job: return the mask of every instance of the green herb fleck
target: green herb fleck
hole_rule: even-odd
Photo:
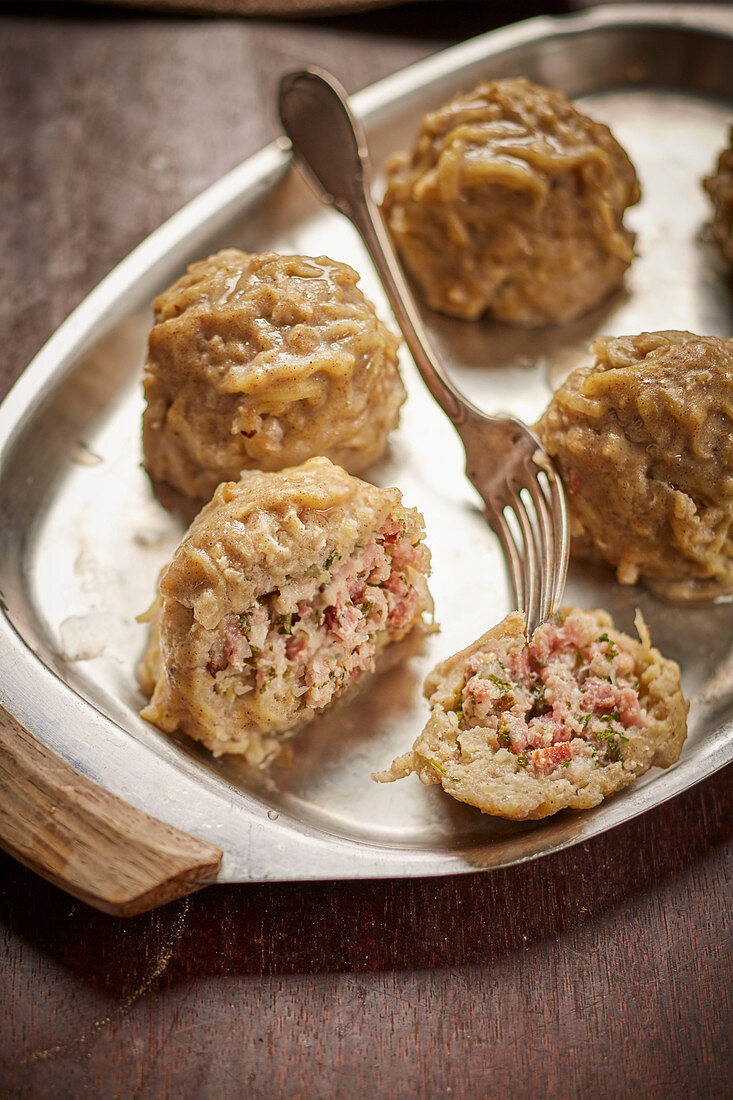
[[[431,758],[430,764],[439,772],[448,778],[448,772],[435,760]]]
[[[517,761],[518,765],[522,768],[526,768],[528,765],[528,758],[526,752],[522,751],[517,757]]]
[[[335,547],[328,556],[323,566],[323,570],[329,570],[333,564],[336,559],[341,557],[337,553]]]
[[[591,713],[587,713],[584,717],[582,724],[582,730],[586,730],[593,716]]]
[[[292,612],[289,613],[278,615],[275,621],[278,626],[278,632],[282,635],[292,635],[292,621],[293,615]]]
[[[545,684],[540,680],[536,680],[531,689],[532,695],[532,717],[540,717],[551,709],[546,700],[546,691]]]
[[[245,637],[250,628],[250,615],[247,613],[243,613],[239,615],[238,622],[238,626],[240,633]]]
[[[616,762],[620,761],[621,757],[620,747],[615,740],[609,740],[607,745],[605,758],[610,762]]]
[[[605,654],[607,660],[612,661],[618,654],[618,649],[613,641],[609,637],[608,633],[606,632],[600,635],[598,640],[607,644],[607,650]]]
[[[486,678],[499,689],[500,693],[494,705],[506,709],[514,706],[516,701],[514,696],[511,692],[509,682],[490,673]]]
[[[621,751],[619,741],[628,742],[628,736],[622,732],[612,729],[610,725],[613,720],[618,721],[620,718],[618,711],[614,711],[610,714],[601,716],[601,720],[607,723],[607,728],[596,733],[596,738],[599,742],[606,741],[606,750],[604,760],[611,762],[618,762],[621,758]]]
[[[362,605],[362,612],[364,616],[368,616],[371,611],[373,607],[373,602],[366,600]]]
[[[509,731],[507,722],[504,719],[498,728],[497,733],[497,737],[499,744],[508,749],[511,749],[511,737]]]
[[[569,759],[564,761],[563,761],[561,765],[563,768],[567,768],[571,765],[571,760]]]

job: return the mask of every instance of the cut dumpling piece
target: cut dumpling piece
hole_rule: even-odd
[[[398,339],[384,326],[357,285],[358,275],[352,268],[323,256],[317,258],[269,253],[254,255],[229,248],[190,266],[187,273],[156,299],[144,379],[147,406],[142,420],[145,468],[164,499],[169,488],[193,500],[208,501],[219,482],[238,479],[243,469],[279,470],[323,454],[355,474],[381,457],[405,397],[397,360]]]
[[[499,320],[529,326],[568,322],[602,302],[621,282],[634,254],[634,234],[623,226],[624,209],[638,201],[641,191],[630,159],[608,129],[579,112],[561,92],[534,85],[524,78],[508,78],[478,85],[425,117],[411,152],[393,156],[386,165],[387,185],[382,211],[401,256],[430,308],[471,321],[487,311]]]
[[[731,126],[728,147],[721,152],[715,173],[704,181],[704,185],[712,201],[715,210],[711,226],[713,236],[725,261],[733,268],[733,126]]]
[[[596,362],[573,371],[556,392],[536,430],[560,472],[567,494],[574,554],[605,561],[616,568],[621,583],[635,583],[640,577],[661,596],[681,600],[714,598],[733,591],[733,341],[681,331],[660,331],[630,336],[597,338],[590,347]]]
[[[647,627],[637,615],[640,642],[616,630],[607,612],[566,609],[553,621],[542,624],[527,642],[523,612],[515,612],[464,650],[438,665],[425,682],[432,715],[411,750],[373,778],[385,783],[415,772],[424,784],[440,784],[449,795],[490,814],[512,819],[539,819],[566,808],[591,808],[653,766],[667,767],[678,759],[686,733],[687,704],[681,692],[679,667],[652,648]]]
[[[224,483],[194,521],[161,578],[158,598],[153,606],[150,642],[138,672],[141,687],[152,699],[141,715],[168,733],[180,729],[218,753],[243,753],[250,763],[258,763],[278,750],[277,736],[302,725],[374,667],[376,654],[386,645],[405,636],[433,606],[426,582],[430,557],[423,542],[424,522],[418,510],[403,506],[400,491],[369,486],[322,457],[277,473],[249,472],[238,483]]]

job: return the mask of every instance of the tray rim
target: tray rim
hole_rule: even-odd
[[[547,842],[503,859],[481,859],[481,848],[421,849],[355,839],[326,832],[281,814],[273,822],[260,801],[238,790],[238,807],[226,806],[226,781],[211,776],[192,762],[189,768],[176,766],[177,798],[159,796],[160,777],[170,774],[172,761],[135,741],[135,754],[152,773],[146,783],[135,782],[125,757],[131,735],[62,681],[30,648],[7,618],[0,598],[0,702],[45,745],[101,786],[167,823],[221,846],[226,856],[216,882],[431,876],[496,868],[535,859],[589,839],[668,800],[733,761],[733,722],[714,728],[693,757],[669,769],[663,777],[604,804],[600,814],[574,816],[545,827]],[[214,231],[218,222],[225,223],[244,198],[273,184],[290,169],[288,140],[280,138],[244,161],[171,216],[106,276],[51,336],[0,403],[0,476],[17,434],[32,416],[48,382],[59,383],[87,348],[122,315],[125,294],[142,273],[149,277],[157,264],[168,263],[177,251],[187,253],[192,232]],[[447,74],[528,43],[595,30],[650,27],[709,32],[733,40],[733,10],[714,6],[627,4],[604,6],[573,15],[541,16],[484,34],[428,57],[356,93],[350,100],[358,116],[375,118],[394,103]],[[66,722],[88,729],[88,748],[68,742],[59,731]],[[96,758],[93,746],[98,736],[110,751],[103,762]],[[188,809],[193,794],[202,806],[193,820]],[[217,824],[212,830],[210,815],[217,810]],[[245,811],[249,819],[244,831],[241,819]],[[296,861],[304,873],[292,873]]]

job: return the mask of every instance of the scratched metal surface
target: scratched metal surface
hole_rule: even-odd
[[[221,881],[435,874],[496,866],[532,858],[586,838],[671,797],[733,759],[733,619],[730,604],[681,608],[663,604],[641,588],[619,588],[603,570],[571,566],[567,602],[609,608],[620,627],[629,629],[640,606],[662,651],[680,662],[690,706],[690,733],[679,764],[665,773],[655,769],[630,789],[593,811],[523,826],[488,818],[411,779],[389,786],[376,786],[369,776],[410,745],[426,717],[420,686],[426,670],[500,619],[510,607],[499,547],[478,513],[472,489],[463,477],[460,444],[404,354],[401,360],[409,397],[388,457],[369,473],[378,484],[397,484],[426,517],[434,568],[432,584],[441,631],[370,681],[365,689],[295,737],[291,761],[258,773],[234,758],[217,760],[184,737],[169,739],[139,719],[134,669],[146,636],[133,617],[150,603],[157,574],[180,538],[182,527],[154,500],[140,466],[141,369],[152,298],[192,261],[224,245],[330,255],[353,264],[384,317],[388,308],[357,236],[338,214],[319,208],[278,145],[267,148],[193,202],[127,259],[59,330],[0,408],[0,592],[0,700],[42,740],[86,774],[142,808],[225,849]],[[729,11],[680,6],[660,10],[631,6],[564,19],[542,19],[485,36],[413,67],[354,97],[355,108],[365,122],[375,164],[409,141],[420,115],[475,79],[517,73],[565,89],[593,116],[609,123],[637,166],[645,197],[628,216],[640,250],[622,295],[572,326],[532,333],[429,316],[430,328],[456,381],[479,406],[536,420],[558,380],[584,359],[593,334],[671,327],[729,336],[733,331],[732,293],[703,230],[709,211],[699,181],[712,167],[733,111],[733,16]]]

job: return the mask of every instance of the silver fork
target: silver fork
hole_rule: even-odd
[[[313,68],[284,75],[280,83],[279,104],[281,122],[291,142],[295,159],[321,199],[341,211],[358,230],[377,270],[404,338],[428,389],[454,425],[465,447],[466,473],[484,501],[487,519],[500,541],[507,564],[517,608],[525,610],[529,633],[558,609],[565,585],[568,560],[568,524],[563,486],[537,436],[515,416],[488,416],[465,398],[448,377],[434,351],[394,251],[379,210],[372,197],[369,158],[363,130],[351,114],[346,93],[329,73]]]

